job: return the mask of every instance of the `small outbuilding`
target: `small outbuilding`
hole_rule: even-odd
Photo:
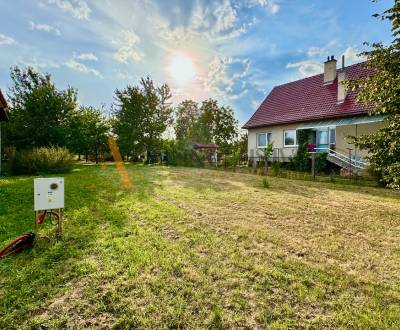
[[[8,112],[7,110],[8,106],[4,96],[2,93],[1,88],[0,91],[0,176],[2,173],[2,162],[1,164],[2,156],[2,142],[1,137],[2,139],[1,128],[2,122],[4,122],[8,121]]]
[[[206,144],[198,143],[194,143],[193,146],[193,148],[207,154],[208,161],[213,164],[215,164],[217,167],[218,161],[218,157],[217,150],[219,147],[219,145],[212,143]]]

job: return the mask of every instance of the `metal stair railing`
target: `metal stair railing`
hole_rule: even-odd
[[[370,165],[369,164],[369,163],[364,160],[359,160],[352,157],[350,158],[347,156],[332,149],[328,148],[315,148],[315,150],[320,151],[324,151],[328,153],[328,155],[335,159],[339,160],[341,162],[350,167],[350,166],[358,170],[363,170]]]

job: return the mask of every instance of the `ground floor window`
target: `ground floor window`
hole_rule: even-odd
[[[272,133],[270,132],[266,132],[268,133],[258,133],[257,136],[257,148],[261,148],[259,149],[266,148],[272,141]]]
[[[330,140],[330,145],[333,146],[336,144],[336,129],[335,127],[331,127],[329,130]]]
[[[294,130],[284,130],[284,145],[285,147],[290,146],[296,146],[296,130],[292,129]]]

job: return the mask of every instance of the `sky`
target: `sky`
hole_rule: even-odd
[[[58,88],[74,87],[78,89],[79,104],[102,107],[107,111],[114,101],[114,91],[129,85],[137,85],[142,77],[150,76],[157,84],[168,83],[172,92],[174,105],[188,98],[200,102],[209,98],[215,98],[223,105],[232,107],[241,125],[245,123],[274,86],[322,72],[324,60],[330,55],[340,58],[343,53],[346,57],[346,65],[362,61],[357,55],[361,51],[367,49],[362,43],[378,41],[386,43],[391,42],[390,25],[371,16],[392,6],[394,0],[382,0],[377,3],[366,0],[134,0],[0,0],[0,88],[7,93],[10,83],[10,67],[17,65],[22,67],[31,66],[42,72],[50,73]]]

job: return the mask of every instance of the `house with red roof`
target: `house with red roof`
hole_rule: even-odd
[[[274,143],[273,160],[286,161],[297,153],[297,135],[300,130],[309,130],[309,143],[316,146],[315,151],[323,151],[328,152],[328,159],[341,167],[346,167],[346,162],[356,168],[363,168],[367,164],[365,160],[366,152],[357,148],[351,141],[350,136],[357,136],[371,133],[382,127],[384,116],[368,116],[369,107],[356,102],[356,92],[347,90],[343,82],[347,80],[351,80],[374,74],[372,70],[367,68],[361,63],[345,67],[343,56],[341,69],[337,69],[337,60],[331,55],[324,64],[324,73],[274,87],[270,93],[243,127],[248,130],[248,154],[250,159],[259,159],[263,154],[263,149],[270,143]]]

